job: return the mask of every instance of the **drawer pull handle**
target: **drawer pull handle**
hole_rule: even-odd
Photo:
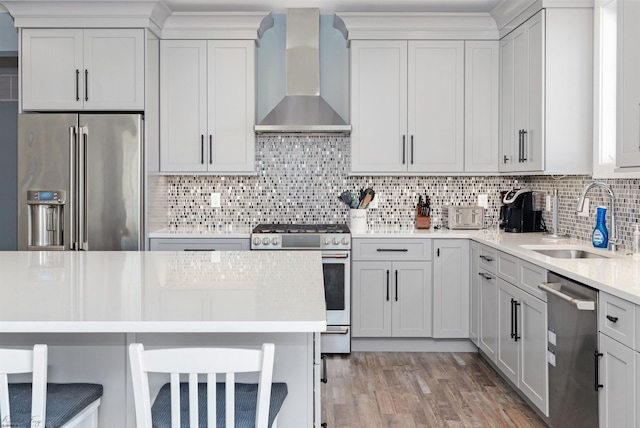
[[[613,323],[616,323],[617,322],[619,318],[617,317],[615,317],[610,315],[606,315],[606,318]]]
[[[487,256],[481,255],[482,256],[478,256],[482,259],[489,262],[493,261],[493,258]]]
[[[377,252],[408,252],[408,249],[383,249],[379,248],[378,247]]]
[[[487,274],[483,272],[479,272],[478,274],[484,278],[488,280],[492,280],[494,278],[488,274]]]

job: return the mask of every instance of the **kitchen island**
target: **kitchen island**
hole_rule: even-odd
[[[128,364],[127,345],[134,342],[143,342],[146,348],[174,346],[259,346],[264,342],[273,342],[276,346],[274,381],[286,382],[290,391],[278,421],[281,427],[311,427],[319,409],[319,382],[319,332],[326,330],[326,317],[321,256],[319,252],[0,252],[0,346],[32,347],[36,342],[49,344],[49,380],[55,382],[85,381],[104,384],[104,395],[100,411],[100,425],[107,427],[134,427],[133,399]]]

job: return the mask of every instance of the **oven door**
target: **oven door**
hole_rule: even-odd
[[[327,251],[322,253],[324,280],[325,298],[327,309],[327,325],[350,325],[350,257],[349,252],[339,251]]]
[[[323,251],[322,254],[324,278],[325,298],[327,309],[327,331],[321,334],[321,347],[322,353],[350,353],[350,347],[350,268],[350,251]]]

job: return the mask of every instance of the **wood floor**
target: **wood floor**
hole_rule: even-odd
[[[328,355],[327,366],[328,383],[322,385],[322,421],[327,423],[328,428],[366,428],[389,427],[405,428],[440,427],[547,427],[544,423],[477,353],[372,353],[355,352],[347,356],[339,355]]]

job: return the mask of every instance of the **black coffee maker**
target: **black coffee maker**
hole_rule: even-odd
[[[504,194],[503,199],[503,204],[500,211],[500,222],[499,226],[506,232],[522,233],[523,232],[539,232],[544,231],[542,224],[542,211],[538,209],[533,192],[527,188],[521,189],[514,189]]]

